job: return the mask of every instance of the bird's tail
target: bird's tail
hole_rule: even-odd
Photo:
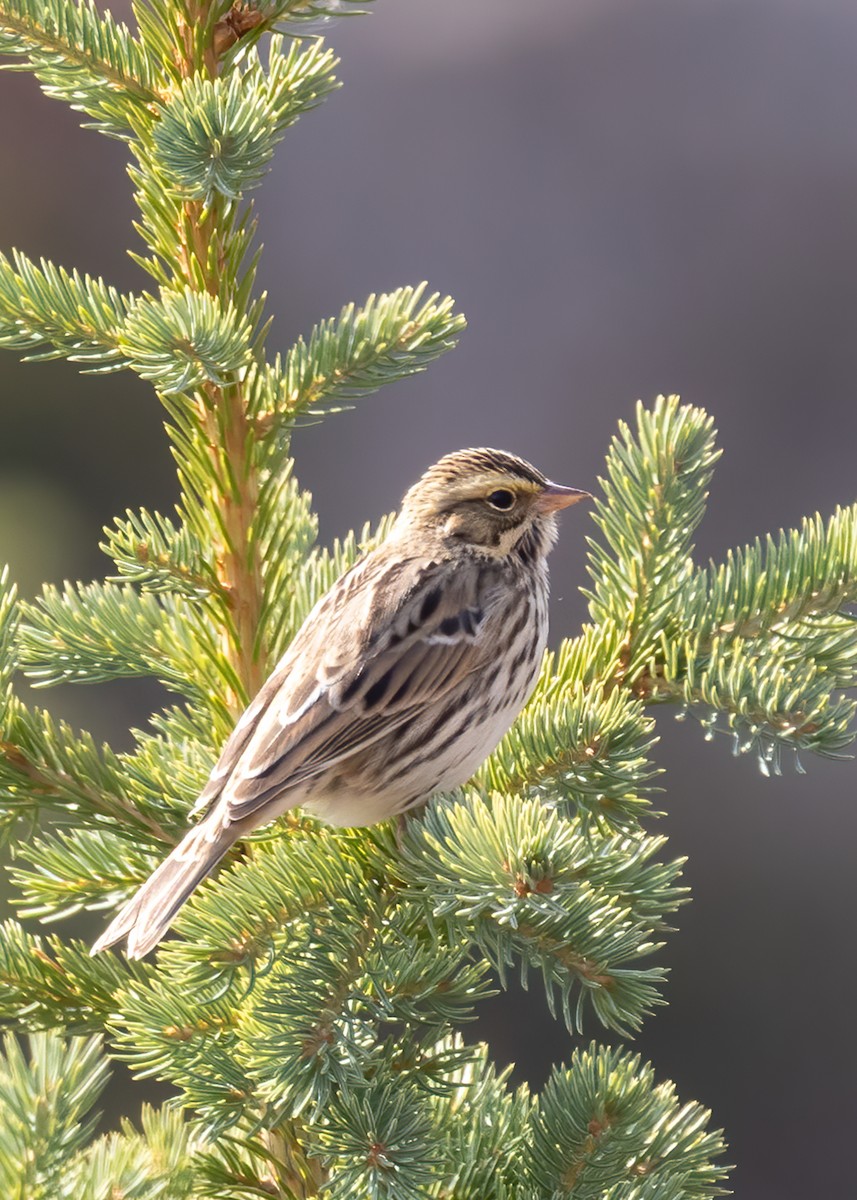
[[[120,911],[91,949],[93,955],[128,935],[128,958],[142,958],[161,941],[178,911],[196,887],[210,872],[236,839],[236,833],[223,825],[220,819],[214,820],[210,817],[191,830]]]

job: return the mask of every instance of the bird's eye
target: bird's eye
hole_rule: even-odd
[[[501,488],[493,491],[487,498],[488,504],[493,508],[499,511],[506,512],[512,509],[516,501],[516,495],[510,490]]]

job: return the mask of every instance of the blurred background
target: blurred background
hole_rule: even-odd
[[[291,131],[258,198],[275,351],[350,300],[422,279],[454,297],[471,322],[459,348],[419,378],[361,402],[356,411],[304,429],[294,438],[300,478],[314,493],[325,540],[395,507],[403,490],[439,454],[469,444],[493,444],[524,454],[561,482],[593,488],[617,420],[631,418],[635,400],[673,391],[714,414],[724,452],[697,545],[700,558],[855,499],[857,253],[857,7],[849,0],[645,0],[378,0],[372,17],[336,22],[326,31],[342,56],[343,90]],[[672,968],[664,1006],[633,1043],[686,1098],[703,1101],[727,1132],[738,1200],[853,1196],[856,1051],[854,1028],[857,801],[854,763],[806,760],[807,774],[764,780],[751,759],[732,759],[726,738],[707,745],[694,722],[677,725],[663,712],[659,750],[670,852],[688,857],[685,879],[694,895],[658,960]],[[20,365],[10,353],[0,356],[0,553],[29,594],[43,581],[102,576],[108,565],[96,548],[102,525],[127,507],[171,508],[175,486],[158,406],[149,388],[130,376],[82,377],[66,364]],[[0,76],[0,244],[99,275],[125,290],[148,285],[129,258],[133,209],[123,146],[79,129],[77,116],[43,97],[29,76]],[[536,1087],[575,1045],[534,988],[487,1003],[476,1032]],[[55,710],[122,747],[158,697],[152,689],[112,686],[46,695]],[[554,561],[553,641],[576,632],[583,618],[585,512],[568,513]],[[591,1018],[583,1040],[605,1036]]]

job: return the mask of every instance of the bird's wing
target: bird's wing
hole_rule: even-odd
[[[492,564],[451,572],[448,563],[386,559],[377,553],[360,562],[325,596],[299,631],[291,647],[234,729],[199,803],[220,802],[224,823],[244,820],[281,792],[303,783],[371,745],[438,700],[462,678],[485,665],[497,651],[485,631],[493,608],[503,592],[502,571]]]

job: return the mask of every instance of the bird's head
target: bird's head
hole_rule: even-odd
[[[444,540],[494,557],[504,557],[526,542],[539,555],[547,553],[556,537],[555,512],[590,497],[588,492],[554,484],[528,462],[504,451],[487,448],[463,450],[447,455],[430,467],[404,497],[399,521],[404,527],[429,529],[440,534]]]

